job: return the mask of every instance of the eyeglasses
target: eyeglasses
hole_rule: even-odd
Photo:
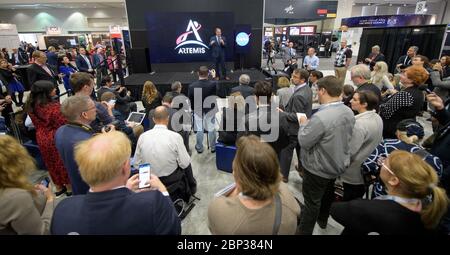
[[[383,168],[384,166],[384,169],[388,171],[391,175],[396,176],[396,174],[388,167],[387,166],[385,163],[387,159],[388,158],[382,157],[381,156],[378,160],[378,165],[382,167]]]

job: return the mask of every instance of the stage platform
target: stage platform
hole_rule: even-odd
[[[181,92],[187,95],[189,84],[199,79],[196,73],[186,72],[166,72],[164,73],[153,73],[155,74],[142,73],[132,74],[124,79],[127,89],[131,91],[133,97],[137,100],[141,99],[143,84],[148,80],[153,82],[163,97],[166,92],[171,91],[171,84],[175,81],[180,81],[183,87]],[[253,86],[256,81],[261,80],[272,82],[272,77],[265,72],[255,69],[245,69],[243,70],[237,70],[232,73],[228,72],[228,76],[231,80],[221,80],[217,81],[217,96],[224,98],[230,93],[231,89],[239,84],[239,76],[242,74],[248,74],[251,79],[250,85]]]

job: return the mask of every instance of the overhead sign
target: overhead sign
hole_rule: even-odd
[[[425,14],[427,12],[426,1],[420,1],[416,3],[416,5],[415,14]]]
[[[62,30],[61,27],[55,26],[49,26],[46,31],[47,35],[60,35],[62,34]]]
[[[349,27],[392,27],[409,26],[426,25],[430,25],[434,17],[435,20],[435,15],[424,15],[408,14],[406,15],[394,15],[372,16],[367,16],[347,18],[342,19],[341,25],[345,25]]]
[[[110,36],[112,38],[121,38],[121,29],[120,25],[111,25],[109,26]]]
[[[327,18],[331,15],[336,14],[337,10],[337,1],[322,1],[300,0],[265,0],[265,22],[269,23],[273,20],[278,19],[290,19],[297,20],[299,19],[307,21],[310,20],[318,20]]]

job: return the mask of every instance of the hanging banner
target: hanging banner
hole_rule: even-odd
[[[435,15],[421,15],[411,14],[409,15],[394,15],[372,16],[367,16],[347,18],[342,19],[341,24],[350,27],[395,27],[408,26],[427,25],[431,25],[435,19]]]

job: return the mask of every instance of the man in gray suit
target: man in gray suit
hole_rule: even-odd
[[[283,56],[282,54],[283,62],[285,65],[286,68],[289,65],[292,58],[295,58],[296,54],[296,50],[293,47],[293,42],[289,42],[287,46],[287,47],[282,48]]]
[[[293,94],[284,110],[287,114],[287,118],[289,122],[289,128],[288,133],[290,142],[288,146],[281,151],[280,159],[280,165],[283,176],[283,181],[287,183],[294,149],[296,149],[297,156],[299,159],[300,152],[300,148],[297,137],[299,127],[297,113],[303,113],[309,118],[312,113],[312,90],[307,84],[309,76],[309,72],[304,69],[295,69],[291,79],[293,84],[295,85]]]

